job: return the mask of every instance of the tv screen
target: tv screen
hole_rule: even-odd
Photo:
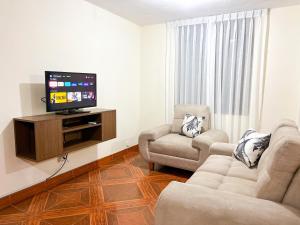
[[[76,109],[88,107],[93,107],[97,105],[96,80],[96,74],[88,73],[59,72],[53,71],[45,71],[46,96],[47,112],[60,111]]]

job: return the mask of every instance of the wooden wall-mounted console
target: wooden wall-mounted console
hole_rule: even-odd
[[[15,141],[17,158],[19,157],[38,162],[44,160],[62,155],[62,154],[81,149],[87,147],[112,139],[116,137],[116,111],[114,110],[97,109],[87,113],[82,113],[70,115],[65,115],[49,114],[16,118],[14,120]]]

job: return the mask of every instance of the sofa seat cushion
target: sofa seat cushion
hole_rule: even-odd
[[[202,171],[214,173],[219,174],[225,176],[230,168],[233,160],[232,157],[228,156],[210,155],[207,159],[198,169],[197,171]]]
[[[218,189],[218,188],[221,184],[223,180],[224,176],[216,173],[213,173],[201,171],[197,171],[187,180],[186,184],[187,183],[204,186],[207,187],[214,189]]]
[[[254,197],[256,192],[256,188],[257,170],[248,168],[242,163],[236,160],[229,156],[211,155],[197,171],[193,175],[187,182],[192,184],[199,185],[215,189]]]
[[[248,169],[246,165],[230,156],[216,155],[212,155],[208,157],[208,158],[203,164],[201,167],[199,167],[197,171],[203,171],[220,174],[220,175],[233,177],[255,181],[257,180],[257,170],[256,168]]]
[[[257,169],[255,168],[250,169],[245,165],[239,161],[235,160],[233,160],[231,166],[228,171],[227,176],[234,177],[251,180],[256,182],[257,180],[258,172],[257,174]]]
[[[182,158],[198,161],[196,160],[199,160],[199,157],[200,151],[192,147],[192,138],[173,133],[171,133],[160,138],[155,141],[151,141],[149,145],[149,151],[155,153],[172,156]]]
[[[186,182],[191,184],[204,186],[213,189],[244,195],[255,197],[255,192],[256,182],[254,181],[249,180],[235,177],[231,177],[218,174],[209,172],[200,171],[196,171],[196,173]]]

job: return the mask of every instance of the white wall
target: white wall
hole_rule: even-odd
[[[300,6],[293,6],[291,7],[272,9],[270,15],[270,30],[268,42],[267,67],[265,86],[264,104],[262,112],[262,119],[261,126],[263,130],[270,130],[276,122],[282,118],[289,118],[298,121],[300,114],[300,44]],[[165,40],[166,27],[162,25],[145,26],[142,30],[142,37],[147,37],[142,40],[142,65],[141,81],[142,80],[141,90],[144,91],[142,100],[145,104],[149,104],[150,109],[158,109],[149,113],[144,109],[147,107],[142,107],[141,116],[143,122],[141,129],[148,129],[153,121],[155,125],[161,122],[163,113],[160,109],[165,97],[164,91],[165,75],[164,66],[157,60],[165,56],[166,43]],[[160,48],[154,48],[153,45],[160,46]],[[156,87],[163,88],[158,91]],[[159,65],[159,71],[155,68]]]
[[[12,118],[21,116],[41,113],[45,113],[45,105],[40,102],[40,97],[44,96],[44,70],[94,72],[98,74],[98,107],[117,109],[117,139],[83,150],[70,154],[68,163],[63,171],[69,170],[120,150],[137,143],[137,137],[139,129],[140,105],[140,27],[128,21],[110,13],[82,0],[0,0],[0,25],[1,29],[0,42],[0,66],[1,70],[0,79],[1,83],[0,90],[1,101],[0,118],[0,197],[42,181],[58,168],[60,164],[54,159],[36,164],[15,157]]]
[[[270,23],[269,38],[267,60],[267,68],[264,99],[264,104],[262,118],[262,129],[271,129],[274,123],[282,118],[289,118],[298,121],[299,117],[300,95],[300,5],[291,7],[281,8],[271,10],[270,17]]]
[[[163,124],[165,120],[165,73],[166,35],[166,25],[161,24],[155,25],[142,27],[141,40],[141,121],[140,125],[142,130],[148,129]]]

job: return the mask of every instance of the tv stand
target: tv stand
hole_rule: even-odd
[[[89,112],[82,112],[74,114],[61,115],[55,114],[48,114],[23,117],[14,119],[15,144],[16,148],[16,156],[22,158],[37,162],[45,160],[88,147],[98,144],[116,137],[116,110],[98,109],[94,109]]]
[[[70,110],[65,110],[56,112],[57,115],[70,115],[75,114],[86,113],[90,113],[90,111],[86,111],[78,109],[68,109]]]

